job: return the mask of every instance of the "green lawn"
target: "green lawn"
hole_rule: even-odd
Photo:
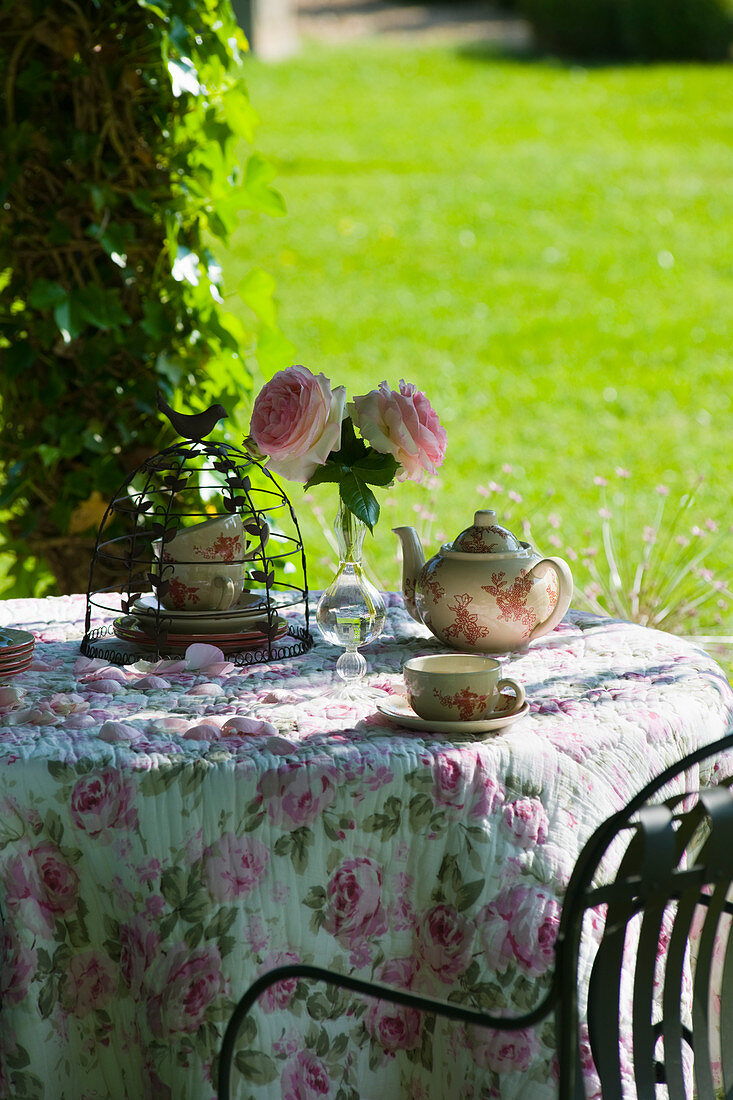
[[[733,68],[722,66],[579,67],[442,49],[365,46],[311,48],[279,65],[250,61],[248,89],[262,120],[256,146],[275,161],[289,214],[283,219],[245,215],[223,265],[230,288],[255,263],[275,276],[281,328],[296,347],[292,358],[357,393],[403,377],[424,387],[448,431],[449,447],[434,505],[424,487],[397,486],[368,550],[379,582],[396,584],[396,540],[388,528],[427,506],[436,514],[432,537],[456,535],[483,501],[476,488],[493,480],[523,494],[515,513],[551,510],[559,516],[563,545],[585,546],[599,536],[598,491],[592,479],[625,467],[632,523],[650,523],[660,481],[680,493],[697,473],[707,477],[696,516],[728,524],[732,466],[733,293]],[[299,486],[290,487],[305,533],[314,588],[326,582],[328,550]],[[336,510],[333,487],[320,486],[312,497],[328,517]],[[724,546],[716,561],[723,570],[731,554]]]

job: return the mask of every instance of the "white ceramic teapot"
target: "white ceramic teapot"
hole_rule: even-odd
[[[403,557],[403,594],[407,609],[413,618],[422,623],[444,644],[457,650],[499,653],[511,651],[550,631],[558,624],[569,607],[573,591],[572,573],[566,562],[560,557],[541,557],[528,543],[520,541],[498,522],[494,510],[480,510],[475,513],[473,524],[426,562],[417,532],[411,527],[393,528],[401,541]]]

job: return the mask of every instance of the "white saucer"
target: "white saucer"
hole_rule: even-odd
[[[470,721],[441,721],[425,720],[416,715],[406,698],[401,696],[392,696],[384,701],[379,700],[376,704],[377,710],[391,721],[405,728],[437,733],[468,735],[473,734],[481,734],[497,731],[525,716],[530,709],[527,700],[515,714],[507,715],[499,714],[492,718]]]
[[[160,608],[160,617],[171,624],[174,632],[220,633],[244,631],[255,628],[267,620],[267,604],[265,594],[243,593],[238,602],[226,610],[210,611],[180,610]],[[159,609],[155,594],[146,594],[135,601],[130,610],[132,615],[142,623],[154,622]],[[273,610],[292,601],[287,595],[272,593],[270,605]]]

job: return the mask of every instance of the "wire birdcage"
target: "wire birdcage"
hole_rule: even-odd
[[[100,524],[90,570],[82,653],[117,664],[181,657],[193,642],[207,642],[220,648],[228,659],[241,666],[280,660],[306,653],[313,645],[309,622],[306,560],[294,507],[271,473],[251,456],[225,443],[186,437],[144,461],[117,491]],[[216,524],[217,518],[235,517],[236,539],[220,536],[211,548],[190,547],[202,530],[232,529],[231,523]],[[164,409],[178,428],[198,419]],[[179,543],[189,546],[184,555],[170,552]],[[178,537],[186,532],[189,542]]]

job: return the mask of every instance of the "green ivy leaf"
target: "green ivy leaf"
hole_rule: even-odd
[[[271,275],[260,268],[254,268],[241,279],[238,285],[237,290],[242,299],[256,315],[267,325],[274,328],[276,324],[276,308],[274,303],[275,281]]]
[[[276,175],[276,170],[270,161],[255,153],[249,157],[245,171],[244,184],[241,195],[242,201],[250,209],[276,216],[280,216],[286,213],[285,201],[277,190],[269,186],[270,182]]]
[[[53,309],[68,297],[67,292],[60,283],[44,279],[36,279],[32,285],[28,297],[28,304],[34,309]]]

